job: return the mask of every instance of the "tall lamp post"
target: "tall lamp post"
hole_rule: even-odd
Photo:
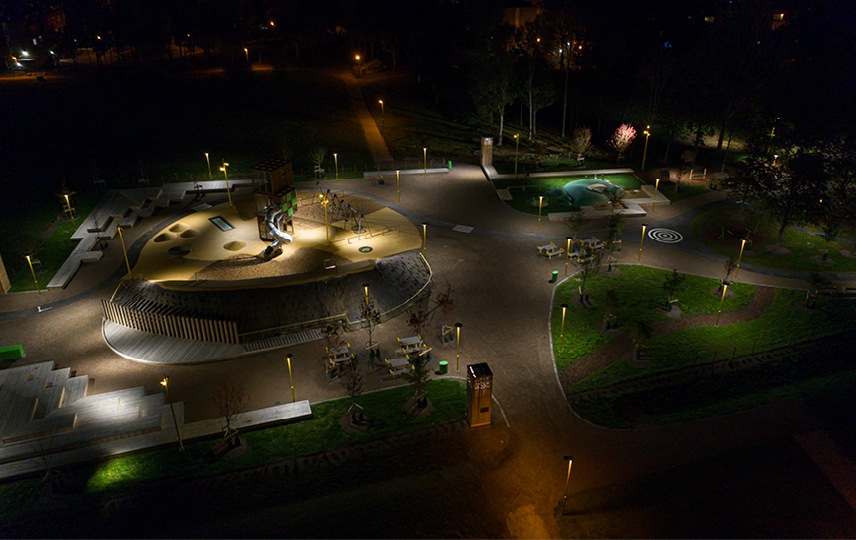
[[[642,167],[641,167],[644,171],[647,155],[648,139],[650,135],[649,128],[650,130],[650,126],[646,126],[646,130],[644,132],[645,136],[646,136],[643,154]]]
[[[567,493],[572,466],[573,460],[573,456],[564,456],[564,460],[568,461],[568,468],[565,488],[563,494],[563,504],[562,513],[564,516],[566,509]]]
[[[397,202],[400,202],[400,171],[396,169],[396,177],[397,197]]]
[[[423,258],[424,256],[427,260],[427,222],[423,222],[422,224],[423,230]]]
[[[456,333],[456,371],[459,372],[460,370],[460,334],[462,326],[462,323],[458,322],[459,323],[455,323]]]
[[[120,241],[121,243],[127,270],[130,278],[131,276],[131,267],[130,267],[126,249],[122,233],[122,228],[120,225],[117,229],[120,236]]]
[[[327,206],[330,201],[324,194],[320,194],[321,202],[324,206],[325,216],[325,228],[327,244],[329,247],[330,243],[330,238],[328,220],[328,215]]]
[[[427,178],[427,147],[423,147],[424,168],[424,178]]]
[[[338,166],[337,153],[334,153],[335,172],[336,176],[336,182],[338,185],[339,181]]]
[[[173,402],[170,393],[168,383],[170,378],[165,374],[160,384],[165,387],[169,404],[171,409],[175,428],[179,444],[179,448],[182,452],[184,449],[183,443],[179,429],[176,415]]]
[[[655,181],[655,188],[652,207],[652,215],[654,211],[656,206],[656,198],[658,190],[659,179],[658,177]]]
[[[230,190],[227,173],[227,167],[230,165],[224,161],[220,169],[224,173],[224,177],[226,182],[226,186],[229,203],[230,207],[232,207],[231,191]]]
[[[248,49],[246,48],[244,48],[244,50],[246,57],[247,62],[249,65]]]
[[[718,327],[719,322],[721,313],[722,306],[724,301],[724,298],[726,294],[727,288],[730,284],[727,282],[723,282],[723,294],[722,292],[721,300],[719,306],[716,320],[715,325],[715,327]]]
[[[517,175],[518,169],[518,164],[519,142],[519,134],[515,134],[514,137],[516,142],[515,159],[515,165],[514,174]]]
[[[568,267],[570,259],[570,252],[571,242],[572,238],[570,237],[571,236],[567,237],[566,260],[565,271],[565,276],[567,279],[568,273]]]
[[[741,242],[741,246],[738,259],[734,277],[736,280],[742,258],[742,254],[744,250],[745,245],[747,241],[746,239],[742,239]]]
[[[293,380],[291,363],[292,355],[291,353],[287,353],[287,360],[289,375],[291,390],[292,396],[292,400],[293,404],[296,401],[295,396],[294,385]]]
[[[205,155],[208,168],[209,178],[209,180],[212,180],[212,176],[210,164],[209,153],[206,152]]]
[[[379,104],[381,105],[382,113],[382,127],[386,126],[385,125],[385,121],[384,104],[383,100],[379,100]]]
[[[639,254],[637,262],[641,264],[641,260],[642,250],[645,234],[646,229],[646,225],[642,223],[642,234],[640,240],[640,247]]]
[[[537,231],[540,232],[541,214],[542,207],[543,201],[543,195],[539,196],[539,203],[538,220]]]
[[[566,311],[568,307],[568,304],[561,304],[562,311],[562,315],[561,328],[560,337],[559,350],[563,349],[562,348],[564,328],[565,323]]]
[[[43,295],[42,294],[36,277],[30,255],[26,255],[27,261],[28,261],[32,276],[34,280],[35,285],[36,285],[39,296]]]

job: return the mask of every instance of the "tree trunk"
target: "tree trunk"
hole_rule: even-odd
[[[567,101],[568,103],[568,70],[566,65],[565,67],[564,90],[563,112],[562,117],[562,129],[561,136],[564,138],[566,131]]]
[[[504,121],[504,106],[500,114],[499,130],[498,137],[498,142],[497,146],[502,146],[503,137]]]

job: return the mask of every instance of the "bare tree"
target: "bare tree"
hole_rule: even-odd
[[[370,298],[367,298],[361,302],[360,308],[361,324],[366,329],[368,336],[368,340],[366,343],[366,350],[372,350],[378,344],[371,339],[374,330],[381,322],[381,313],[376,309],[374,301]]]
[[[581,163],[584,159],[586,153],[591,149],[591,139],[592,135],[591,130],[587,127],[577,127],[572,133],[570,145],[572,152],[576,153],[578,163]]]
[[[217,388],[212,398],[218,411],[225,421],[224,434],[224,439],[229,439],[235,437],[239,431],[232,426],[239,415],[245,411],[248,405],[248,397],[246,393],[246,388],[243,383],[232,381],[225,381]]]
[[[310,161],[316,166],[320,167],[322,164],[327,154],[328,150],[326,147],[319,146],[315,146],[309,150],[309,155]]]
[[[351,362],[346,362],[342,369],[340,381],[351,400],[351,405],[348,412],[351,416],[350,421],[357,422],[362,418],[362,408],[356,401],[362,393],[363,387],[363,376],[360,369],[359,359],[355,358]]]
[[[580,251],[580,255],[572,260],[579,270],[582,281],[581,285],[579,286],[580,304],[584,306],[585,290],[586,282],[589,277],[598,273],[605,253],[604,249],[596,249],[590,244],[585,244]]]

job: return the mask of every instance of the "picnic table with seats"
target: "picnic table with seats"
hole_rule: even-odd
[[[411,359],[415,356],[420,356],[428,354],[430,359],[430,350],[419,335],[406,338],[398,338],[403,353],[406,358]]]
[[[389,370],[390,374],[394,377],[400,373],[404,371],[410,366],[410,362],[408,358],[404,357],[397,358],[387,359],[384,360]]]
[[[327,370],[328,380],[332,380],[338,377],[341,373],[341,369],[347,364],[354,361],[355,357],[350,351],[350,344],[346,343],[345,345],[332,349],[326,349],[328,354]]]
[[[539,253],[547,256],[549,260],[554,256],[562,255],[564,253],[564,249],[557,246],[551,242],[550,243],[542,246],[537,246]]]

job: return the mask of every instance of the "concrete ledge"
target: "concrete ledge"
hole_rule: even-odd
[[[364,178],[377,177],[386,177],[390,176],[394,177],[396,174],[396,170],[391,170],[387,171],[368,171],[363,174]],[[402,169],[398,171],[400,175],[410,175],[425,174],[426,170],[424,169]],[[440,168],[428,168],[427,170],[427,174],[448,174],[451,169],[444,167]]]

